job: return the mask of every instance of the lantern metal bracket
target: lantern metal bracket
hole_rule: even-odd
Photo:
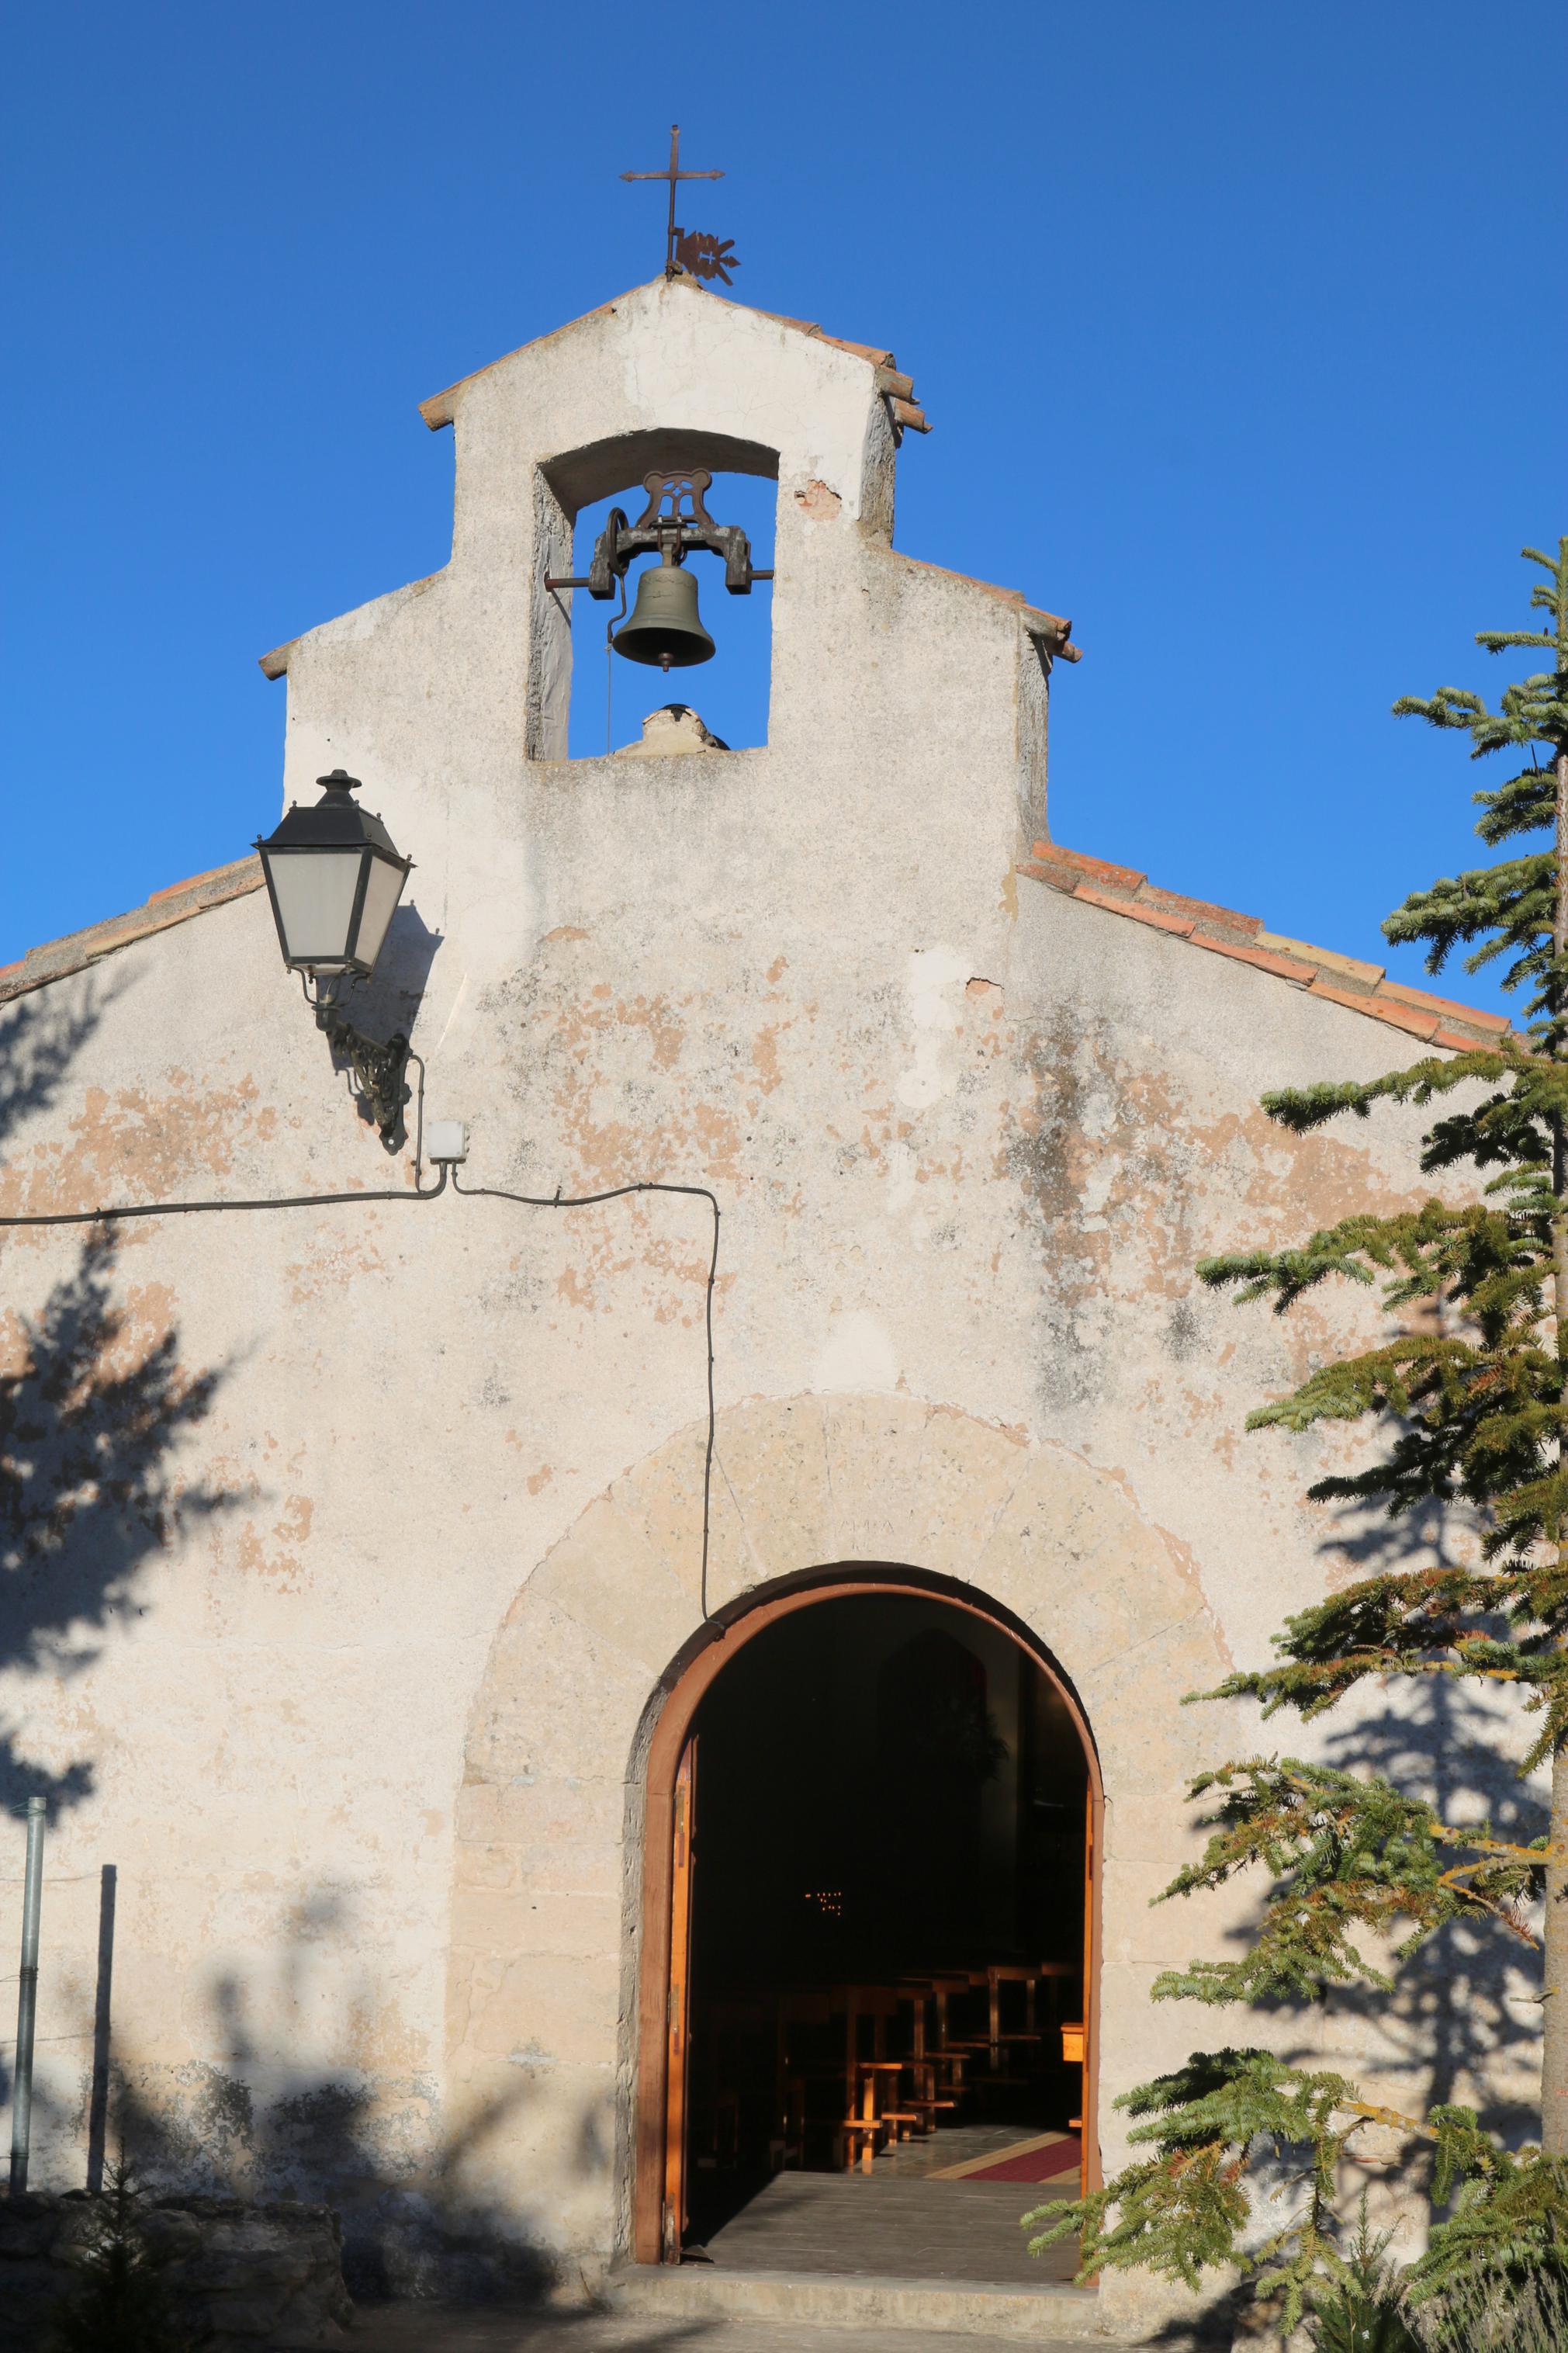
[[[708,469],[695,468],[648,472],[643,482],[648,503],[634,525],[619,507],[612,510],[595,543],[588,575],[576,578],[545,576],[547,590],[585,587],[596,600],[613,599],[634,557],[643,554],[668,554],[679,565],[690,552],[711,552],[724,561],[726,589],[732,595],[749,595],[752,582],[773,579],[773,570],[752,567],[749,537],[740,526],[715,523],[706,509],[703,495],[713,479]]]
[[[369,1038],[346,1018],[336,1004],[336,979],[318,978],[318,994],[313,999],[301,974],[306,1001],[311,1005],[318,1028],[327,1039],[334,1054],[348,1064],[358,1096],[365,1103],[387,1149],[395,1149],[402,1124],[403,1107],[410,1098],[405,1075],[411,1053],[410,1039],[400,1030],[384,1043]]]

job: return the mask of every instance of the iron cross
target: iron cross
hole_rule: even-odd
[[[721,171],[683,171],[679,164],[679,125],[671,126],[670,161],[667,170],[658,173],[624,172],[621,175],[624,181],[667,181],[669,187],[665,275],[672,280],[684,269],[701,278],[721,277],[726,284],[731,283],[728,270],[739,263],[731,251],[733,239],[721,241],[709,233],[682,230],[676,222],[676,195],[678,183],[695,180],[716,180],[725,175]]]

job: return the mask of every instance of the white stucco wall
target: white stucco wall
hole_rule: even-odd
[[[1042,671],[1016,606],[890,548],[892,441],[871,363],[780,322],[658,282],[457,388],[458,518],[451,565],[288,647],[288,797],[342,765],[417,865],[376,1008],[412,1020],[433,1113],[471,1123],[469,1181],[571,1194],[647,1176],[710,1186],[721,1201],[714,1599],[836,1559],[874,1558],[986,1583],[1077,1678],[1103,1753],[1109,1802],[1103,2116],[1115,2092],[1210,2035],[1214,2023],[1143,2000],[1152,1973],[1179,1951],[1223,1950],[1225,1909],[1146,1912],[1177,1857],[1174,1793],[1239,1731],[1178,1701],[1344,1570],[1302,1494],[1323,1449],[1241,1435],[1247,1409],[1301,1373],[1331,1319],[1375,1327],[1375,1305],[1323,1301],[1282,1325],[1197,1293],[1191,1266],[1208,1250],[1285,1240],[1366,1197],[1420,1198],[1411,1120],[1293,1141],[1256,1109],[1264,1087],[1396,1065],[1408,1041],[1359,1014],[1016,874],[1043,812]],[[560,1216],[447,1198],[237,1218],[166,1218],[121,1229],[110,1282],[127,1366],[169,1336],[182,1376],[215,1388],[168,1457],[176,1504],[163,1541],[138,1555],[103,1622],[42,1633],[4,1679],[4,1716],[27,1765],[90,1778],[51,1833],[37,2179],[76,2179],[96,1968],[98,1871],[116,1864],[115,2057],[189,2168],[253,2186],[326,2183],[400,2244],[432,2239],[442,2217],[591,2274],[624,2242],[637,1740],[668,1662],[697,1628],[693,1469],[701,1438],[706,1208],[658,1196]],[[18,1000],[8,1018],[37,1046],[79,1023],[55,1082],[21,1103],[4,1148],[6,1209],[412,1184],[354,1112],[279,960],[264,896],[245,895]],[[562,742],[563,632],[537,584],[563,513],[539,469],[600,442],[673,426],[778,452],[773,711],[765,749],[663,760],[541,758]],[[83,1249],[69,1229],[0,1241],[11,1356]],[[1417,2099],[1416,2069],[1349,2010],[1323,2030]],[[89,1585],[112,1500],[64,1539]],[[800,1471],[800,1414],[826,1432]]]

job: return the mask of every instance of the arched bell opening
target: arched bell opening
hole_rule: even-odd
[[[539,470],[529,750],[533,757],[670,756],[755,748],[767,742],[772,676],[772,582],[776,517],[777,452],[731,436],[666,428],[621,436],[549,462]]]
[[[1102,1792],[1093,1740],[1071,1686],[1027,1628],[973,1588],[909,1571],[856,1569],[790,1580],[706,1631],[678,1667],[646,1748],[633,2237],[638,2261],[669,2260],[711,2242],[716,2261],[887,2271],[945,2263],[951,2237],[971,2278],[1047,2275],[1025,2257],[1016,2218],[1026,2206],[1098,2180],[1095,2064]],[[819,2263],[791,2250],[791,2231],[813,2241]],[[887,2242],[889,2228],[910,2240],[904,2259]]]

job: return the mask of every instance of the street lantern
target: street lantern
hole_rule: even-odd
[[[353,798],[360,781],[337,769],[318,779],[324,796],[312,808],[292,805],[273,834],[257,842],[285,965],[298,972],[319,1028],[353,1071],[357,1088],[388,1149],[395,1149],[402,1124],[410,1041],[401,1031],[384,1043],[365,1036],[337,1009],[341,988],[368,979],[375,966],[413,861],[401,858],[380,818],[360,808]]]
[[[257,840],[285,965],[320,981],[371,976],[412,863],[399,855],[379,817],[361,809],[353,798],[361,783],[340,768],[318,779],[324,796],[313,808],[292,806],[272,835]]]

